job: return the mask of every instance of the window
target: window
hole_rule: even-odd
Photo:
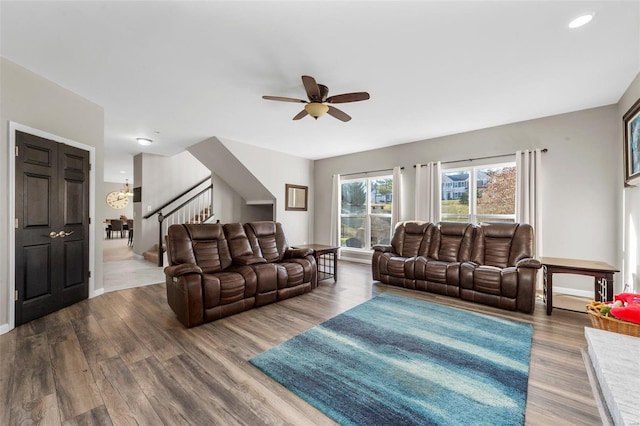
[[[340,247],[346,247],[364,249],[369,249],[376,244],[389,244],[391,236],[391,213],[393,180],[392,176],[383,176],[379,177],[343,180],[341,184],[340,237]]]
[[[478,223],[492,221],[515,222],[515,195],[516,173],[515,162],[467,168],[449,169],[442,172],[441,221],[452,221]]]

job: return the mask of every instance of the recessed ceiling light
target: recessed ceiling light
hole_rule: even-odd
[[[136,138],[139,144],[145,146],[151,145],[152,141],[151,139],[143,138]]]
[[[585,25],[590,22],[591,22],[595,15],[595,13],[588,13],[580,16],[572,20],[569,24],[569,28],[574,29],[578,28]]]
[[[121,174],[125,174],[127,172],[123,170],[120,171]]]

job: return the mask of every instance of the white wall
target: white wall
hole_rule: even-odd
[[[218,138],[245,166],[264,186],[268,190],[276,196],[275,220],[281,222],[288,240],[291,245],[308,243],[312,242],[314,212],[313,177],[314,162],[310,160],[225,139]],[[285,184],[295,184],[309,187],[309,205],[307,211],[285,211]]]
[[[10,212],[9,197],[14,188],[9,188],[5,183],[10,181],[9,164],[13,159],[9,149],[9,121],[14,122],[95,148],[95,162],[92,166],[97,177],[95,184],[95,194],[102,194],[104,127],[104,113],[103,108],[50,81],[45,79],[18,65],[4,58],[0,58],[0,176],[5,185],[0,185],[0,197],[2,204],[0,211],[0,333],[4,332],[9,321],[7,308],[10,299],[9,290],[9,272],[13,267],[9,262],[9,255],[14,249],[9,242],[9,218]],[[94,281],[94,290],[100,291],[103,287],[102,270],[102,250],[103,230],[102,226],[95,226],[95,233],[92,239],[94,243],[94,269],[92,273]],[[95,200],[95,221],[101,222],[107,205],[96,195]]]
[[[331,192],[331,175],[337,173],[343,174],[405,166],[403,173],[404,219],[412,219],[414,208],[415,164],[433,161],[450,161],[512,153],[519,149],[548,148],[548,152],[543,155],[543,256],[589,259],[605,261],[619,268],[622,266],[618,253],[618,219],[620,211],[616,189],[620,187],[620,141],[618,135],[619,118],[617,106],[613,105],[502,126],[316,161],[314,181],[315,199],[315,242],[329,243]],[[560,275],[554,278],[554,286],[581,289],[592,295],[592,278]],[[495,162],[505,161],[502,157]]]
[[[622,242],[620,246],[620,256],[623,260],[623,282],[629,285],[628,291],[636,293],[640,293],[640,185],[624,188],[622,192],[622,214],[619,221],[622,225],[620,232]],[[622,141],[624,137],[623,134],[624,127],[622,118],[625,114],[640,98],[640,72],[634,80],[618,103],[618,109],[617,113],[619,126],[618,140]],[[621,150],[620,157],[620,164],[623,168],[623,159]],[[623,178],[623,170],[620,174],[621,182]],[[622,188],[622,182],[618,187]]]

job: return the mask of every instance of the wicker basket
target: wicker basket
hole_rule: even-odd
[[[637,324],[617,319],[611,316],[604,316],[600,314],[600,309],[603,304],[599,302],[591,302],[591,304],[586,306],[587,313],[590,316],[593,327],[599,329],[637,337],[640,337],[640,324]]]

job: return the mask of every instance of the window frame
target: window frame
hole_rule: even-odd
[[[499,222],[516,222],[515,205],[513,214],[477,214],[477,183],[478,179],[477,174],[478,170],[489,169],[497,169],[511,167],[516,168],[516,161],[507,161],[505,162],[458,167],[444,168],[441,171],[441,198],[440,203],[441,215],[441,221],[460,221],[460,219],[465,219],[470,223],[477,224],[490,221]],[[467,172],[469,176],[468,190],[469,196],[469,214],[448,214],[442,212],[442,203],[444,195],[444,183],[442,183],[442,177],[447,173],[455,173],[458,172]],[[453,182],[452,188],[455,188],[457,182]],[[478,215],[483,219],[478,222]],[[460,198],[454,198],[451,200],[459,200]]]
[[[368,252],[372,250],[371,241],[371,229],[372,217],[378,217],[387,218],[391,221],[393,207],[390,209],[389,213],[372,213],[372,200],[371,196],[372,186],[372,181],[384,179],[390,179],[393,186],[393,174],[385,175],[356,177],[347,179],[341,179],[340,184],[339,213],[339,220],[340,224],[339,245],[341,250],[350,250],[362,252]],[[342,213],[342,185],[360,181],[366,181],[366,191],[365,213]],[[342,222],[343,218],[358,218],[363,217],[363,222],[365,226],[365,230],[364,241],[361,242],[363,246],[359,248],[355,247],[349,247],[342,244]],[[389,236],[389,242],[391,238],[393,230],[390,225]],[[391,206],[393,206],[394,200],[392,196],[391,202]]]

